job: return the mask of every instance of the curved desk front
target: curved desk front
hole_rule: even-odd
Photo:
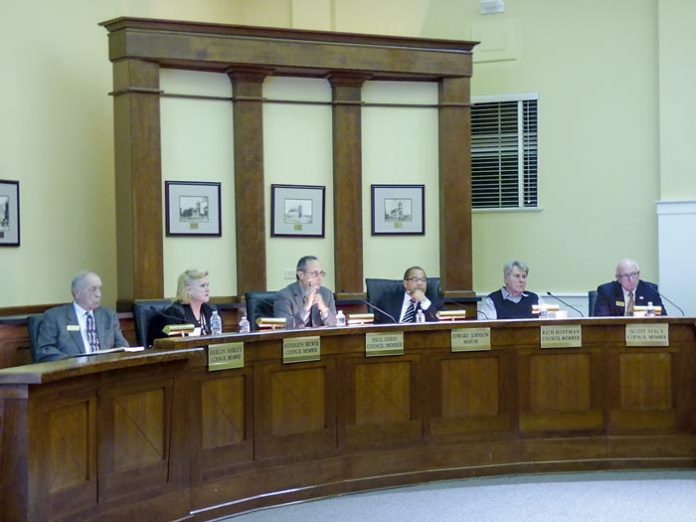
[[[155,349],[137,354],[116,353],[0,370],[0,410],[2,437],[0,460],[0,516],[5,520],[115,519],[204,520],[259,507],[359,490],[442,479],[511,473],[623,468],[692,467],[696,464],[696,338],[694,319],[588,319],[553,321],[502,321],[398,326],[373,326],[160,340]],[[243,368],[209,371],[208,348],[239,342],[243,343]],[[306,362],[283,362],[283,344],[306,336],[319,337],[320,359]],[[367,334],[392,335],[403,331],[403,355],[366,356]],[[453,328],[460,339],[463,329],[489,340],[490,349],[477,347],[477,351],[452,351]],[[627,346],[627,339],[643,339],[644,346]],[[541,348],[558,340],[561,347]]]

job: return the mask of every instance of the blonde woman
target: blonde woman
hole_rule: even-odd
[[[210,294],[208,272],[193,269],[189,269],[180,275],[178,280],[176,301],[163,312],[166,324],[193,324],[201,329],[201,335],[207,335],[211,333],[211,317],[213,309],[209,304]]]

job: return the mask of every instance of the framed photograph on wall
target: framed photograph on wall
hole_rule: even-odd
[[[372,217],[372,235],[425,235],[425,185],[371,185]]]
[[[20,246],[20,241],[19,181],[0,180],[0,246]]]
[[[287,185],[272,184],[271,189],[271,237],[324,237],[325,186]]]
[[[166,236],[221,236],[221,184],[217,182],[195,182],[165,181],[166,225]]]

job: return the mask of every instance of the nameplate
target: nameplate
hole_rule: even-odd
[[[210,345],[208,347],[208,370],[213,371],[242,368],[244,367],[244,342],[227,343]]]
[[[451,330],[451,352],[457,352],[484,351],[491,350],[490,335],[491,327],[483,328],[457,328]]]
[[[669,324],[627,324],[625,332],[626,346],[669,346]]]
[[[310,337],[283,338],[283,364],[316,361],[320,360],[320,336],[312,336]]]
[[[541,326],[541,348],[577,348],[582,346],[582,329],[581,325],[563,325],[561,326]]]
[[[365,343],[367,357],[376,356],[403,355],[404,351],[404,347],[403,332],[391,332],[389,333],[367,333]]]

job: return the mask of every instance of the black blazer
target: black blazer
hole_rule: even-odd
[[[621,286],[616,280],[599,286],[597,289],[597,298],[593,316],[623,316],[625,313],[625,307],[623,291]],[[634,294],[634,304],[640,306],[647,306],[648,302],[652,302],[654,306],[662,306],[662,315],[668,315],[661,300],[657,286],[656,284],[640,280]]]
[[[393,319],[376,309],[374,310],[375,318],[375,323],[391,323],[398,322],[400,317],[403,304],[405,290],[402,285],[399,290],[385,294],[378,302],[373,304],[377,307],[391,315]],[[438,322],[436,314],[442,307],[442,303],[431,300],[431,305],[427,310],[423,310],[427,322]]]
[[[196,319],[191,309],[190,305],[176,302],[161,313],[162,319],[162,327],[167,325],[186,324],[193,324],[197,327],[202,327],[201,322]],[[203,303],[200,310],[205,318],[205,331],[202,328],[201,335],[209,335],[211,326],[211,318],[214,308],[207,303]],[[160,338],[164,335],[160,333]]]

